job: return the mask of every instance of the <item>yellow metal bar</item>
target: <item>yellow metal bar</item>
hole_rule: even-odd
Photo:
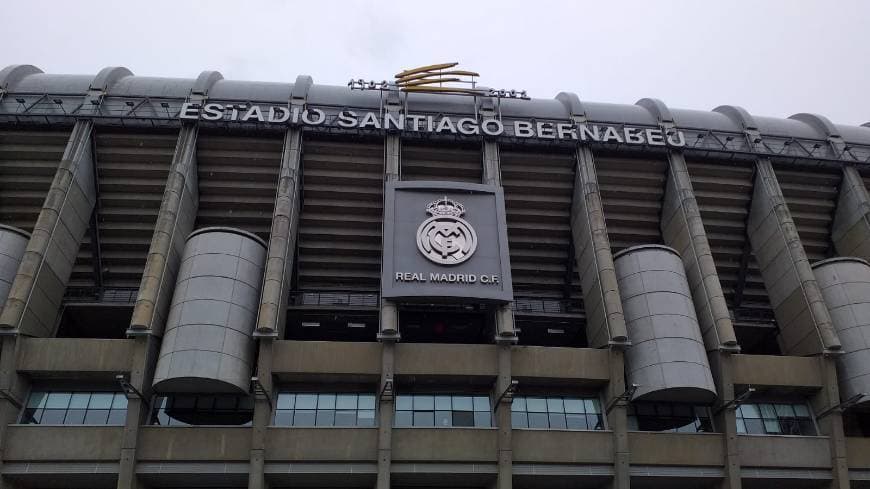
[[[438,70],[442,69],[451,68],[458,65],[458,62],[454,62],[450,63],[445,63],[429,65],[411,69],[403,71],[395,75],[395,78],[401,78],[405,76],[419,73],[427,71]]]

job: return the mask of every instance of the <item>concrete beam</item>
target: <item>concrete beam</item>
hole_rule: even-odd
[[[184,124],[180,130],[164,193],[133,313],[128,335],[155,334],[161,336],[165,324],[186,238],[193,231],[199,204],[197,175],[196,146],[198,129],[195,124]]]
[[[748,225],[748,233],[780,330],[779,341],[784,354],[801,356],[835,352],[842,348],[795,226],[770,161],[766,159],[761,159],[756,162],[757,173]]]
[[[571,219],[571,230],[577,262],[579,266],[586,318],[586,328],[587,340],[590,347],[597,348],[608,346],[626,347],[630,344],[623,314],[621,298],[619,293],[610,245],[592,152],[587,146],[578,146],[576,153],[577,169],[576,167]]]
[[[388,132],[385,137],[385,162],[384,179],[385,183],[401,180],[401,135],[397,132]],[[380,318],[378,338],[383,341],[398,341],[400,337],[397,306],[391,301],[381,299]],[[402,109],[402,105],[397,92],[388,92],[384,107],[387,112],[395,116],[399,114]]]
[[[96,199],[92,137],[93,121],[83,119],[76,123],[39,216],[0,317],[0,328],[8,333],[18,333],[29,336],[49,337],[54,336],[59,312],[64,293],[72,271],[80,244],[87,230]]]
[[[845,166],[839,191],[839,196],[832,228],[832,240],[838,256],[852,256],[870,260],[870,195],[861,176],[855,167]]]

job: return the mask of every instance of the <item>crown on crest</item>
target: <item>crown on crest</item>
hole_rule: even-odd
[[[444,196],[444,197],[428,204],[426,208],[427,213],[433,216],[444,216],[459,217],[463,215],[465,211],[463,205]]]

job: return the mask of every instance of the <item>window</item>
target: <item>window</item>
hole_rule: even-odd
[[[152,424],[167,426],[210,425],[239,425],[250,426],[253,415],[253,399],[249,396],[219,395],[175,395],[156,397],[152,415]]]
[[[52,391],[36,390],[31,392],[22,416],[21,423],[28,424],[61,425],[124,425],[126,421],[127,399],[123,393],[107,392],[63,391]]]
[[[709,410],[706,406],[699,406],[681,403],[647,402],[635,402],[629,405],[628,412],[629,430],[641,431],[674,432],[714,432]]]
[[[812,415],[806,403],[745,403],[740,405],[736,411],[738,433],[757,434],[772,434],[813,436],[817,434]]]
[[[511,407],[513,428],[529,428],[575,430],[603,430],[604,426],[600,403],[597,398],[549,397],[526,397],[514,396]]]
[[[416,394],[412,395],[396,395],[395,427],[493,427],[489,396],[457,395],[435,395]]]
[[[315,426],[358,427],[368,427],[375,426],[375,394],[339,393],[298,393],[280,392],[278,396],[274,421],[275,426],[287,426],[310,427]]]

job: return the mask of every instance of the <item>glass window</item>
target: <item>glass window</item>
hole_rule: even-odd
[[[675,432],[712,432],[713,428],[710,413],[708,407],[681,403],[651,402],[635,402],[628,405],[628,417],[629,429],[638,431]]]
[[[253,415],[253,399],[249,396],[219,395],[189,395],[160,396],[156,398],[152,414],[151,424],[168,426],[178,426],[199,425],[250,426]]]
[[[412,395],[396,395],[395,427],[435,427],[439,428],[458,427],[492,427],[492,417],[489,396],[410,394]]]
[[[108,392],[66,391],[52,391],[36,390],[31,392],[21,417],[21,423],[30,424],[103,425],[124,425],[126,418],[127,400],[123,393]]]
[[[303,393],[279,392],[276,404],[276,410],[273,420],[274,426],[319,427],[329,426],[346,427],[352,427],[361,426],[370,427],[375,425],[375,394],[339,393],[321,393],[317,394]]]
[[[535,397],[515,396],[512,401],[512,428],[523,428],[583,430],[604,430],[604,425],[600,405],[597,399],[591,398],[579,398],[555,396],[551,397]]]
[[[736,409],[737,425],[738,433],[755,434],[777,434],[813,436],[817,434],[811,411],[805,403],[743,403]]]

